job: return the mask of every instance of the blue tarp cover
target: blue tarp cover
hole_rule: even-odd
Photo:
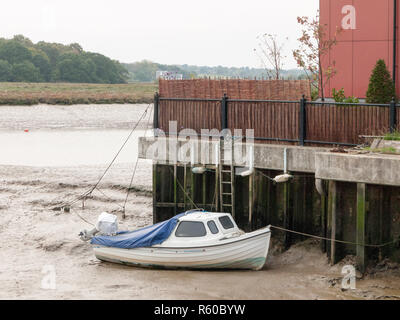
[[[178,222],[179,218],[185,215],[194,212],[187,212],[178,215],[170,219],[160,223],[154,225],[130,232],[122,232],[115,236],[103,236],[93,237],[90,244],[95,244],[103,246],[110,247],[129,249],[143,247],[150,247],[154,245],[160,244],[166,240],[170,235]]]

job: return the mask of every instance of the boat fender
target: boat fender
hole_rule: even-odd
[[[276,183],[284,183],[289,181],[293,179],[294,177],[292,175],[288,174],[285,174],[277,176],[272,180]]]

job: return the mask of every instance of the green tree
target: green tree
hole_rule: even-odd
[[[50,82],[52,77],[52,65],[51,67],[50,61],[48,57],[44,52],[38,51],[37,53],[33,54],[32,63],[39,69],[42,79],[47,82]]]
[[[0,60],[5,61],[1,64],[2,72],[2,79],[9,79],[9,71],[11,66],[11,77],[12,81],[45,81],[49,82],[56,81],[92,83],[125,83],[128,78],[128,72],[120,63],[100,54],[85,52],[78,43],[74,43],[67,45],[56,43],[47,43],[42,41],[35,44],[29,39],[21,35],[16,35],[12,40],[0,38]]]
[[[13,40],[6,40],[0,47],[0,59],[8,61],[11,64],[19,63],[25,61],[30,61],[32,57],[30,50],[22,44],[17,41]]]
[[[367,93],[366,94],[367,100],[366,98],[367,103],[380,103],[385,104],[390,103],[395,96],[395,88],[394,83],[388,70],[385,61],[382,59],[378,60],[370,78],[370,81]]]
[[[42,78],[41,78],[39,69],[34,66],[34,64],[28,61],[24,61],[24,62],[14,64],[12,69],[13,73],[13,81],[18,82],[38,82],[42,81]]]
[[[8,62],[4,60],[0,60],[0,82],[7,82],[12,80],[12,67]]]
[[[90,77],[84,67],[84,63],[79,55],[75,54],[66,54],[61,57],[59,63],[57,64],[58,74],[59,76],[58,80],[67,82],[80,83],[88,83],[92,82]]]

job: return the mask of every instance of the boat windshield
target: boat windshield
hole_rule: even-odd
[[[232,221],[229,217],[230,216],[223,216],[219,218],[219,220],[224,229],[230,229],[234,228],[234,225]]]
[[[177,237],[201,237],[206,236],[206,230],[204,225],[202,222],[186,221],[181,221],[175,233],[176,238]]]

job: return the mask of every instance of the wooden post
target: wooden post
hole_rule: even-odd
[[[251,224],[252,222],[253,210],[254,192],[254,174],[251,174],[249,177],[249,222],[248,220],[249,224],[250,231],[252,226]],[[234,202],[234,199],[233,200]]]
[[[327,199],[326,195],[321,195],[321,236],[325,238],[326,236],[327,238]],[[325,240],[321,240],[321,249],[323,253],[327,252],[327,241]]]
[[[356,237],[356,241],[358,244],[356,249],[356,253],[357,267],[360,272],[364,273],[365,269],[365,246],[362,244],[365,244],[365,225],[366,207],[365,203],[366,203],[365,199],[366,195],[366,185],[363,183],[357,183],[357,218]]]
[[[206,205],[207,200],[206,195],[207,195],[206,192],[207,188],[206,187],[206,174],[205,172],[202,176],[202,202],[205,210],[207,210]]]
[[[331,236],[330,253],[330,262],[333,266],[336,262],[336,231],[337,199],[337,186],[335,181],[330,181],[329,184],[329,191],[328,202],[330,221]]]
[[[284,187],[283,196],[283,204],[284,224],[284,228],[289,229],[290,229],[289,204],[289,198],[290,194],[289,187],[289,183],[287,182],[282,186]],[[285,232],[284,239],[284,243],[285,249],[289,248],[291,244],[291,235],[289,232]]]
[[[184,198],[184,211],[188,210],[185,208],[187,207],[186,203],[187,197],[186,198],[187,188],[187,167],[185,163],[184,166],[184,175],[183,190],[184,190],[183,194]]]
[[[174,167],[174,191],[173,189],[174,195],[174,205],[175,203],[174,211],[175,215],[177,215],[178,207],[177,209],[178,204],[177,197],[178,190],[177,189],[177,165],[175,162]]]
[[[159,125],[159,93],[157,92],[154,97],[154,104],[153,121],[153,127],[154,129],[158,129]]]
[[[153,171],[152,169],[153,177],[152,181],[153,187],[152,185],[153,197],[153,223],[154,225],[157,221],[157,164],[155,163],[153,163]]]
[[[196,193],[195,195],[196,190],[195,181],[195,176],[193,172],[190,167],[190,169],[191,187],[191,189],[190,187],[191,192],[190,196],[192,201],[190,201],[190,205],[191,209],[195,209],[194,205],[195,203]],[[193,201],[194,203],[191,202]]]
[[[219,210],[219,192],[218,188],[219,184],[219,168],[217,163],[215,173],[215,212],[218,212]]]

